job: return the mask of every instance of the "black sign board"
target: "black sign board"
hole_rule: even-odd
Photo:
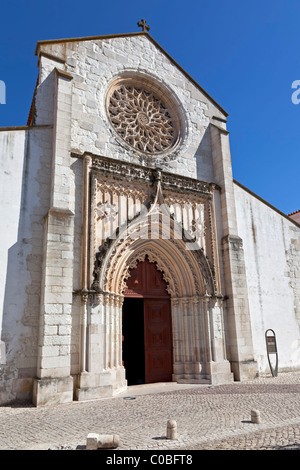
[[[277,376],[278,372],[278,358],[276,340],[275,332],[270,329],[265,332],[266,345],[268,358],[268,360],[271,371],[273,377]],[[275,369],[273,366],[271,362],[270,357],[271,353],[276,355],[276,360]]]
[[[277,353],[276,341],[275,336],[266,336],[267,350],[269,354]]]

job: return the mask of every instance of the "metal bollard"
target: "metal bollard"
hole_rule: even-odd
[[[261,422],[260,412],[257,410],[251,410],[251,422],[256,424],[260,424]]]
[[[176,440],[177,438],[177,424],[175,420],[168,420],[167,425],[167,439]]]

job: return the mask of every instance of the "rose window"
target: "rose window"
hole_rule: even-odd
[[[175,115],[171,105],[165,100],[160,98],[158,91],[153,90],[153,87],[148,87],[129,84],[120,82],[113,90],[109,96],[108,101],[108,112],[111,123],[115,130],[122,139],[137,150],[151,154],[161,153],[170,149],[174,146],[178,139],[178,120]]]

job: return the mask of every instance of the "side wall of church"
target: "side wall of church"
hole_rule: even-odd
[[[50,191],[49,180],[52,140],[52,129],[37,128],[29,130],[9,130],[0,132],[1,179],[0,183],[1,193],[1,219],[2,223],[1,240],[1,251],[0,334],[1,345],[0,368],[0,404],[16,399],[30,398],[32,389],[32,377],[36,375],[37,353],[37,339],[40,309],[40,288],[42,273],[43,234],[44,219],[49,207],[49,197]]]
[[[2,307],[4,299],[6,280],[7,267],[9,251],[15,244],[18,238],[19,220],[20,212],[24,156],[26,137],[26,133],[24,129],[23,131],[4,131],[0,132],[0,156],[1,174],[0,188],[1,194],[0,199],[1,223],[2,227],[1,232],[1,249],[0,276],[1,282],[0,301]],[[3,311],[1,307],[0,314],[0,323],[2,324]]]
[[[261,372],[269,371],[265,340],[265,331],[271,329],[275,330],[278,353],[278,364],[279,370],[295,368],[300,368],[300,290],[299,286],[300,266],[300,229],[268,205],[237,184],[234,185],[237,213],[237,217],[239,234],[243,240],[252,332],[255,357]]]

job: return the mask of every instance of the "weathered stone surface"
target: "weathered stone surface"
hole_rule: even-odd
[[[120,444],[120,440],[118,435],[108,435],[92,433],[89,433],[87,437],[86,446],[86,450],[91,450],[117,448]]]

